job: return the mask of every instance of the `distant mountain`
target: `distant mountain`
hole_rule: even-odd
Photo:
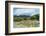
[[[28,15],[18,15],[20,16],[15,15],[14,17],[32,17]]]
[[[33,15],[29,13],[24,13],[20,15],[14,15],[14,17],[32,17],[33,16],[38,17],[40,15],[38,14],[33,14]]]
[[[32,16],[37,14],[39,13],[24,13],[20,14],[16,14],[13,16]]]
[[[31,16],[33,14],[29,13],[24,13],[22,14],[21,15]]]

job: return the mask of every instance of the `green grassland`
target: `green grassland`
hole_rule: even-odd
[[[14,18],[13,22],[14,20],[13,24],[14,26],[12,27],[16,28],[20,28],[31,27],[39,27],[39,23],[40,25],[39,20],[39,14],[35,15],[34,15],[30,17],[18,17],[14,16]]]

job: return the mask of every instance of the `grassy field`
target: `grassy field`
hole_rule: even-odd
[[[14,28],[21,28],[32,27],[39,27],[39,23],[40,25],[39,21],[35,20],[31,21],[33,20],[22,20],[24,21],[15,22],[14,20]]]
[[[13,20],[13,24],[14,26],[12,27],[16,28],[20,28],[31,27],[39,27],[40,22],[39,21],[39,14],[35,14],[37,15],[29,16],[22,15],[20,16],[14,16]]]

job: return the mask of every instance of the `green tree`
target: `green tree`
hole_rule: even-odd
[[[34,15],[29,19],[34,20],[39,20],[39,14],[35,14],[37,15]]]

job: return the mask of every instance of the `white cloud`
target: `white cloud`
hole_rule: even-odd
[[[24,16],[24,13],[28,13],[30,15],[31,14],[35,14],[39,13],[39,8],[34,8],[28,9],[24,9],[20,8],[22,9],[17,8],[19,9],[14,9],[13,13],[14,12],[13,14],[15,15],[19,15],[23,14]]]

